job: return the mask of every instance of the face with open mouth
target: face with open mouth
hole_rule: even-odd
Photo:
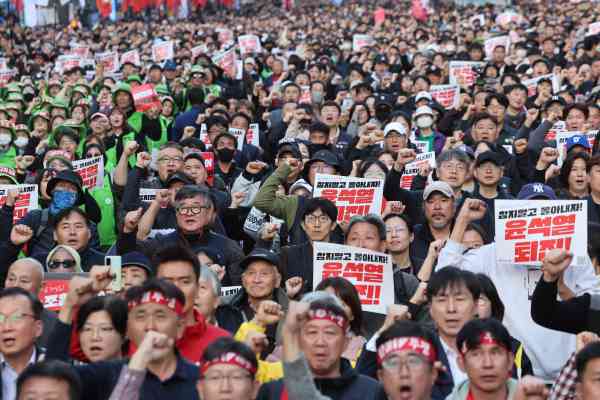
[[[378,371],[378,377],[384,388],[388,400],[430,400],[432,388],[437,377],[437,371],[427,359],[420,355],[410,350],[402,350],[388,356],[384,361],[382,366]]]
[[[38,337],[42,335],[42,325],[41,320],[35,318],[30,300],[23,295],[8,296],[0,299],[0,340],[0,351],[5,359],[23,354],[32,350]]]
[[[82,349],[87,358],[92,362],[104,361],[116,359],[122,356],[122,347],[124,340],[124,336],[116,330],[111,317],[109,313],[104,310],[89,313],[79,333],[80,335],[80,341]]]

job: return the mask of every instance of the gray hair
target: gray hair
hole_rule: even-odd
[[[463,163],[468,167],[470,163],[470,159],[467,153],[462,150],[458,149],[451,149],[442,152],[436,159],[436,164],[439,168],[440,164],[444,162],[449,161],[455,160]]]
[[[221,283],[216,273],[207,266],[203,265],[200,270],[199,280],[204,280],[211,283],[212,288],[213,292],[218,298],[221,294]]]
[[[300,301],[306,303],[320,302],[321,303],[330,303],[335,305],[339,307],[343,310],[343,305],[338,297],[328,292],[318,290],[320,291],[316,291],[310,292],[305,294]]]
[[[44,279],[45,271],[43,264],[41,263],[36,259],[32,257],[24,257],[26,258],[21,258],[13,262],[10,266],[15,265],[18,263],[22,263],[27,262],[33,265],[39,272],[41,276],[42,280]]]
[[[364,216],[355,216],[350,219],[347,230],[347,233],[349,233],[354,225],[358,223],[367,223],[376,227],[381,241],[386,239],[386,226],[384,222],[381,217],[375,214],[368,214]]]

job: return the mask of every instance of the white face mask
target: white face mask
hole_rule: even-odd
[[[419,117],[416,122],[417,126],[420,128],[428,128],[432,126],[433,124],[433,120],[431,116],[425,115],[426,116]]]
[[[25,137],[18,137],[14,142],[15,145],[20,148],[25,147],[28,143],[29,139]]]
[[[4,146],[7,145],[11,142],[12,138],[10,134],[0,134],[0,145]]]

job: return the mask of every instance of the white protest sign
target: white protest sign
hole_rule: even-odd
[[[484,47],[485,51],[486,59],[491,60],[494,49],[498,46],[504,46],[508,55],[510,48],[510,37],[507,35],[503,36],[495,37],[485,40]]]
[[[420,170],[423,166],[428,165],[431,171],[436,168],[436,161],[435,152],[431,151],[430,152],[420,153],[416,155],[416,160],[406,165],[400,181],[400,187],[409,191],[415,176],[417,176]]]
[[[363,47],[368,47],[373,46],[375,42],[372,36],[363,34],[355,34],[354,36],[353,34],[352,51],[356,52],[360,51]]]
[[[19,194],[15,202],[13,210],[13,223],[16,222],[25,216],[28,212],[39,208],[38,203],[38,189],[37,185],[31,184],[21,184],[17,185],[0,185],[0,207],[3,206],[10,190],[18,190]]]
[[[432,85],[429,90],[432,97],[446,109],[450,109],[457,108],[459,104],[460,100],[460,89],[459,85],[453,84],[455,85]]]
[[[598,22],[591,23],[588,25],[588,29],[586,33],[586,36],[589,36],[594,35],[598,33],[600,33],[600,21],[596,21]]]
[[[536,95],[538,82],[543,79],[550,79],[552,83],[552,89],[553,93],[557,93],[559,90],[559,82],[558,77],[553,74],[549,74],[522,81],[523,85],[527,86],[528,92],[528,97]]]
[[[241,291],[242,287],[243,286],[223,286],[225,287],[221,287],[221,292],[220,296],[223,297],[230,297],[236,294]]]
[[[104,169],[104,165],[103,156],[97,157],[73,161],[72,163],[74,171],[80,175],[83,181],[83,186],[88,189],[92,189],[95,187],[103,187]]]
[[[359,215],[365,215],[371,213],[380,214],[382,210],[383,192],[384,181],[377,179],[368,179],[333,175],[317,174],[313,191],[313,197],[323,197],[332,201],[338,209],[338,222],[348,222],[352,216]]]
[[[114,73],[118,71],[120,67],[119,56],[117,52],[106,52],[102,53],[96,54],[95,59],[97,63],[103,65],[105,73]]]
[[[218,66],[226,72],[228,76],[232,77],[232,78],[236,76],[236,69],[237,69],[235,52],[233,48],[229,50],[215,55],[212,58],[213,63]]]
[[[206,45],[205,44],[201,44],[201,45],[196,46],[191,49],[192,57],[193,61],[194,60],[199,56],[202,54],[206,54],[208,53],[208,49]]]
[[[485,62],[463,61],[449,61],[449,80],[450,84],[456,84],[465,87],[469,87],[475,84],[477,78],[477,74],[476,70],[483,69]]]
[[[593,131],[584,132],[572,131],[564,131],[556,133],[556,148],[558,151],[558,155],[557,164],[561,167],[567,156],[567,149],[566,145],[569,138],[574,137],[574,145],[577,145],[581,142],[580,146],[586,147],[584,141],[581,140],[580,136],[585,136],[591,149],[594,144],[596,136],[599,131],[595,130]]]
[[[146,203],[152,202],[156,197],[157,192],[161,189],[153,188],[140,188],[139,191],[139,198],[141,202]]]
[[[331,277],[342,277],[351,282],[358,292],[363,311],[383,314],[387,313],[387,306],[394,303],[394,288],[393,269],[389,255],[360,248],[316,241],[313,245],[313,287],[317,287],[322,280]]]
[[[246,134],[246,142],[253,145],[257,147],[260,147],[260,141],[259,143],[260,135],[260,130],[259,125],[258,123],[254,123],[249,125],[249,128]]]
[[[153,45],[152,50],[152,58],[154,62],[159,63],[164,61],[169,60],[174,58],[174,41],[165,41],[157,44]]]
[[[259,53],[261,50],[261,43],[259,37],[256,35],[243,35],[238,37],[238,44],[240,49],[240,53],[243,54]]]
[[[246,132],[242,129],[233,128],[229,128],[228,132],[236,138],[237,144],[237,150],[242,151],[245,139]]]
[[[541,266],[546,253],[553,249],[563,249],[574,253],[573,264],[581,266],[586,264],[587,254],[587,203],[582,200],[495,200],[496,262],[534,266]],[[543,192],[542,183],[535,184],[534,189]]]
[[[140,61],[140,56],[138,50],[132,50],[127,52],[126,52],[121,55],[121,64],[130,63],[136,66],[140,66],[141,62]]]

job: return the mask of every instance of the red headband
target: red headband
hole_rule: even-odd
[[[151,303],[163,305],[174,311],[178,315],[183,315],[183,305],[180,301],[175,298],[167,298],[162,292],[156,291],[149,291],[145,292],[139,300],[133,300],[128,303],[128,309],[130,310],[139,305]]]
[[[479,337],[479,345],[483,345],[485,344],[492,345],[496,345],[506,349],[505,345],[494,338],[493,337],[490,332],[482,332]],[[467,347],[466,342],[463,342],[462,350],[462,354],[464,354],[469,350]]]
[[[386,357],[393,353],[397,353],[404,350],[409,350],[415,352],[424,356],[433,364],[437,359],[436,351],[432,344],[428,341],[420,337],[398,337],[387,341],[378,348],[377,355],[377,361],[380,366]]]
[[[223,353],[220,357],[209,361],[203,362],[200,368],[200,375],[203,376],[208,369],[212,366],[218,364],[223,364],[234,365],[242,368],[246,370],[253,375],[256,373],[256,368],[252,364],[252,363],[240,355],[233,352]]]
[[[321,308],[316,309],[311,309],[308,314],[309,320],[325,320],[329,321],[333,323],[345,331],[347,327],[347,319],[344,317],[336,314],[328,310]]]

